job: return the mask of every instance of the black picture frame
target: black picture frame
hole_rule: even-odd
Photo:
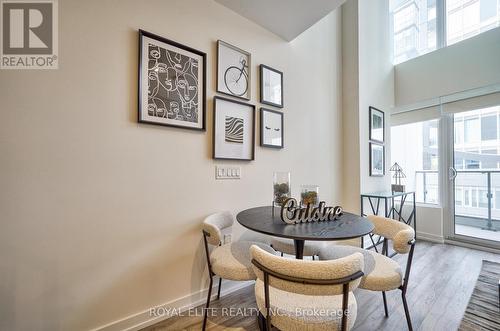
[[[207,74],[206,53],[149,32],[139,29],[139,54],[138,77],[139,82],[138,87],[138,122],[142,123],[179,128],[202,131],[206,131],[206,80]],[[167,119],[162,122],[160,120],[154,121],[150,119],[146,119],[146,115],[151,116],[148,114],[149,100],[148,92],[149,88],[149,77],[142,76],[149,73],[144,71],[145,63],[142,61],[149,61],[148,59],[144,59],[143,55],[144,39],[146,37],[162,43],[167,44],[182,50],[186,52],[194,54],[201,57],[203,67],[201,80],[198,76],[197,87],[197,97],[201,91],[201,99],[199,96],[198,99],[201,104],[198,104],[199,110],[202,117],[201,123],[197,126],[189,126],[178,124],[167,123],[168,120],[175,121],[175,119]],[[146,79],[148,83],[148,87],[144,85]],[[146,95],[147,100],[144,100],[144,95]],[[146,109],[143,109],[145,104],[146,101]],[[146,87],[146,91],[142,90]]]
[[[381,143],[385,143],[385,114],[383,111],[371,106],[369,106],[369,140]],[[382,121],[382,139],[376,139],[379,137],[375,137],[374,132],[375,129],[373,123],[373,116],[376,115],[381,115]]]
[[[259,72],[260,76],[260,103],[280,108],[284,108],[284,102],[283,95],[284,97],[283,88],[283,72],[280,71],[269,66],[262,64],[261,63]],[[281,103],[277,103],[267,100],[264,99],[264,88],[265,84],[264,79],[264,70],[267,70],[272,71],[279,74],[280,75],[281,93]]]
[[[385,164],[385,146],[382,144],[373,142],[369,142],[369,175],[372,177],[381,177],[385,176],[386,165]],[[374,171],[375,169],[374,164],[375,160],[373,158],[373,153],[374,147],[381,148],[382,150],[382,170],[381,174],[379,171]]]
[[[213,126],[212,147],[213,145],[212,154],[212,158],[216,160],[230,160],[247,161],[251,161],[255,160],[255,105],[247,103],[241,101],[219,96],[214,96],[213,101]],[[252,121],[251,130],[251,154],[252,154],[250,158],[243,158],[225,157],[217,156],[216,147],[217,123],[217,100],[225,101],[231,103],[242,105],[250,108],[252,113],[251,116]]]
[[[251,53],[248,52],[238,47],[224,41],[218,39],[217,44],[217,50],[216,73],[216,92],[233,97],[248,101],[251,99],[251,86],[252,82],[251,71],[252,70],[251,63]],[[242,77],[246,78],[247,84],[247,88],[244,94],[246,96],[239,95],[236,93],[231,93],[231,91],[223,81],[218,76],[222,76],[226,77],[226,73],[228,73],[228,70],[241,70],[243,75]],[[222,65],[221,62],[222,61],[221,54],[221,47],[226,47],[231,49],[235,51],[248,58],[248,63],[245,64],[247,68],[245,73],[244,64],[239,64],[235,63],[228,67]],[[224,70],[225,72],[223,75],[219,70]],[[242,65],[242,68],[239,68],[239,65]],[[224,83],[226,85],[221,85]]]
[[[261,147],[265,147],[279,149],[283,149],[284,147],[284,114],[281,112],[261,107],[260,110],[260,145]],[[265,127],[264,118],[264,112],[268,112],[279,115],[281,118],[281,122],[280,120],[281,125],[280,129],[281,133],[281,145],[277,145],[267,144],[264,143],[264,125]]]

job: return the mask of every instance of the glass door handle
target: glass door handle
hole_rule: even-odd
[[[453,167],[449,167],[449,178],[450,180],[454,180],[457,176],[457,172],[455,168]]]

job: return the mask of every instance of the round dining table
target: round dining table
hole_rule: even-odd
[[[374,226],[367,218],[347,212],[343,212],[336,220],[328,221],[322,221],[306,222],[295,224],[287,224],[281,220],[280,212],[280,208],[267,206],[252,208],[239,212],[236,217],[238,222],[247,229],[271,236],[293,239],[294,243],[295,253],[297,259],[303,259],[304,244],[306,240],[321,241],[328,241],[343,240],[363,237],[373,231]],[[273,207],[275,209],[273,214]]]

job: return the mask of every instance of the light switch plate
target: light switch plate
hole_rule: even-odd
[[[241,168],[239,167],[235,167],[227,166],[229,167],[223,166],[216,166],[215,169],[215,178],[218,179],[240,179],[241,177]]]

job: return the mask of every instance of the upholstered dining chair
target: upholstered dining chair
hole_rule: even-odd
[[[253,270],[250,255],[250,247],[254,245],[271,254],[276,254],[272,247],[263,243],[248,241],[238,241],[224,244],[223,235],[223,231],[231,227],[234,222],[234,217],[229,211],[216,213],[206,217],[203,223],[203,234],[204,244],[210,280],[208,291],[206,306],[204,310],[204,317],[202,326],[202,330],[205,330],[207,321],[207,312],[210,302],[214,276],[219,276],[219,282],[217,299],[220,298],[222,279],[226,279],[236,281],[242,281],[255,280],[256,276]],[[209,245],[216,246],[210,253]]]
[[[382,250],[382,254],[370,250],[349,246],[335,246],[323,248],[319,254],[320,260],[333,260],[347,256],[357,252],[362,253],[364,257],[364,275],[358,288],[374,291],[378,291],[382,292],[385,316],[389,316],[385,291],[398,289],[401,290],[403,305],[409,331],[413,330],[406,297],[415,244],[415,233],[412,227],[402,222],[379,216],[371,215],[367,217],[373,224],[374,228],[373,233],[381,236],[384,238]],[[405,271],[403,272],[399,264],[395,261],[388,257],[388,245],[390,239],[393,243],[393,249],[400,254],[408,254]]]
[[[352,292],[358,285],[363,274],[363,256],[359,252],[346,257],[332,261],[318,261],[289,259],[271,254],[254,244],[250,249],[255,272],[257,279],[255,285],[255,292],[256,300],[259,311],[259,329],[270,331],[273,325],[281,330],[348,330],[353,327],[357,313],[357,307],[356,300]]]
[[[295,255],[295,250],[294,241],[291,239],[272,237],[270,244],[272,248],[281,253],[281,256],[283,256],[283,253],[291,255]],[[320,250],[325,245],[325,242],[319,241],[306,241],[304,245],[304,249],[303,254],[305,256],[311,256],[313,260],[319,254]]]

